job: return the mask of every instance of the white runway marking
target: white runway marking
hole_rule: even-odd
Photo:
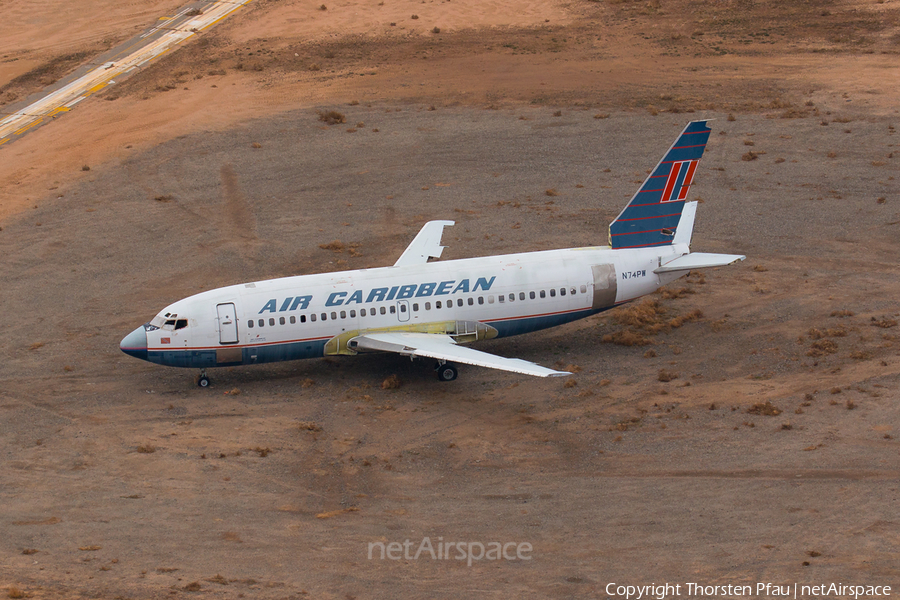
[[[48,118],[67,111],[76,104],[92,94],[115,82],[114,77],[129,73],[198,33],[214,25],[251,1],[249,0],[215,1],[206,7],[203,13],[192,17],[173,28],[167,30],[166,26],[189,12],[192,8],[186,8],[153,28],[140,37],[145,39],[155,34],[160,36],[145,42],[121,59],[95,67],[77,79],[0,120],[0,146],[40,124]]]

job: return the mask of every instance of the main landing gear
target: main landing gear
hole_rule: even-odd
[[[208,387],[210,384],[210,380],[207,375],[205,370],[202,370],[198,376],[196,380],[198,386],[204,388]]]
[[[458,375],[458,371],[455,365],[448,362],[442,361],[435,364],[435,371],[439,380],[446,382],[455,380]]]

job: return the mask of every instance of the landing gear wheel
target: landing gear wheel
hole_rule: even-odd
[[[198,377],[196,381],[198,386],[204,388],[208,387],[210,384],[210,380],[204,371]]]
[[[436,369],[438,380],[446,382],[455,380],[458,375],[458,371],[454,364],[449,363],[445,363],[442,365],[438,365]]]

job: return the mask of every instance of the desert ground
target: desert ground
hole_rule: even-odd
[[[0,590],[12,598],[607,598],[607,584],[774,584],[900,585],[900,440],[900,280],[897,275],[900,6],[896,1],[728,2],[328,1],[258,0],[201,37],[0,151],[0,281],[7,326],[0,369]],[[607,227],[685,124],[710,118],[713,133],[691,192],[700,203],[692,249],[748,255],[740,265],[694,272],[642,301],[567,326],[479,345],[482,350],[576,371],[571,378],[544,380],[461,365],[458,381],[440,384],[427,364],[385,354],[213,370],[211,388],[195,387],[195,372],[145,364],[119,352],[118,341],[168,303],[204,289],[264,278],[392,264],[427,219],[451,219],[443,259],[607,243]],[[0,0],[0,108],[36,92],[85,60],[180,8],[177,2],[44,2],[34,11]],[[369,559],[369,545],[430,540],[531,544],[530,560]],[[324,111],[340,111],[346,122],[329,125],[318,117]]]

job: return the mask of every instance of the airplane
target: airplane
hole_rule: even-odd
[[[695,269],[723,266],[745,259],[743,255],[690,253],[690,244],[698,202],[685,201],[711,131],[705,120],[690,122],[609,227],[609,246],[561,249],[433,262],[442,255],[441,236],[453,220],[428,221],[393,266],[287,277],[234,285],[197,294],[170,304],[148,322],[128,334],[120,343],[121,350],[131,356],[161,365],[201,369],[197,382],[202,387],[209,386],[208,368],[375,352],[392,352],[406,357],[434,359],[438,380],[451,381],[458,377],[456,362],[541,377],[566,376],[569,372],[550,369],[525,360],[500,357],[462,344],[522,334],[557,326],[593,315],[651,293]]]

